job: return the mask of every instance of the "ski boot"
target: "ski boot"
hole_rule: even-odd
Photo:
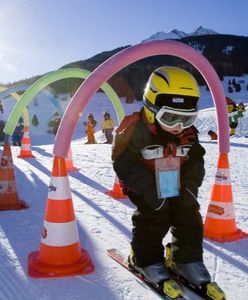
[[[199,291],[208,295],[211,299],[218,300],[222,300],[226,299],[224,293],[221,289],[216,282],[211,282],[211,277],[206,267],[203,262],[199,261],[200,262],[195,262],[183,264],[173,262],[173,260],[171,248],[171,244],[166,244],[166,252],[165,265],[175,273],[185,280],[191,286]]]
[[[180,298],[183,294],[183,293],[180,287],[177,282],[173,279],[171,279],[170,274],[168,270],[163,262],[159,262],[145,267],[138,267],[135,263],[135,258],[132,250],[131,249],[131,253],[128,258],[129,267],[136,272],[137,272],[142,275],[144,279],[148,281],[160,289],[168,296],[173,299]]]
[[[198,287],[203,285],[211,281],[211,279],[210,275],[203,262],[199,261],[200,262],[185,263],[187,264],[175,263],[173,265],[173,271],[180,276],[186,279],[187,281],[192,283],[193,285]]]

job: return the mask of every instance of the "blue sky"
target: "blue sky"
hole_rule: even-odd
[[[167,32],[175,28],[188,33],[193,31],[200,26],[212,29],[220,33],[248,36],[247,20],[248,6],[248,1],[244,0],[231,1],[219,0],[199,1],[195,0],[179,1],[155,0],[151,1],[143,0],[0,0],[0,83],[12,82],[58,69],[63,65],[74,61],[86,59],[100,52],[113,49],[121,46],[137,44],[144,39],[159,31]]]

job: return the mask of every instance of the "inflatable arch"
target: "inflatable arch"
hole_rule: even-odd
[[[10,115],[4,129],[4,132],[9,135],[12,135],[19,118],[22,112],[36,94],[41,90],[50,84],[54,82],[62,79],[71,78],[80,78],[85,79],[90,75],[90,71],[74,68],[67,69],[62,69],[55,71],[49,73],[44,76],[31,85],[29,89],[25,91],[20,100],[15,106]],[[103,82],[98,89],[102,89],[109,98],[113,105],[117,114],[118,120],[119,122],[124,116],[124,112],[120,100],[118,96],[109,84]],[[77,115],[77,119],[79,119],[81,115],[74,111]],[[82,96],[81,101],[85,98]]]
[[[26,127],[30,126],[29,125],[29,117],[27,108],[26,107],[23,111],[24,125]],[[19,101],[21,97],[15,92],[11,91],[13,92],[9,93],[17,102]],[[0,87],[0,93],[2,93],[6,91],[7,89],[8,91],[8,89],[4,87]],[[18,123],[18,120],[17,121]]]
[[[56,137],[54,149],[54,155],[62,157],[66,157],[68,152],[73,133],[81,111],[83,111],[92,96],[102,84],[123,68],[136,61],[150,56],[161,55],[170,55],[182,58],[192,64],[201,74],[209,87],[212,96],[216,107],[217,115],[217,121],[219,136],[219,147],[220,153],[225,153],[229,152],[229,140],[228,117],[226,109],[226,102],[223,88],[217,73],[207,59],[201,54],[191,47],[180,42],[174,41],[154,41],[140,44],[125,49],[112,56],[94,70],[82,84],[72,98],[63,117],[58,131]]]
[[[21,91],[25,91],[30,88],[31,85],[29,84],[20,84],[22,85],[18,85],[10,87],[0,93],[0,100],[1,100],[13,93],[16,93]],[[62,116],[64,112],[59,102],[55,96],[50,92],[49,91],[44,89],[45,90],[39,91],[43,94],[49,99],[56,108],[59,114]]]

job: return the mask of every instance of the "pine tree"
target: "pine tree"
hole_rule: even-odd
[[[232,83],[233,86],[235,87],[237,83],[236,82],[235,78],[233,78]]]
[[[240,92],[241,88],[241,87],[240,83],[237,83],[235,87],[235,91],[238,92]]]
[[[39,121],[36,115],[37,114],[35,114],[32,119],[32,124],[35,128],[36,127],[39,125]]]

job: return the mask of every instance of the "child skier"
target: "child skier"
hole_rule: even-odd
[[[152,73],[146,86],[143,98],[144,106],[141,111],[125,118],[117,129],[113,144],[112,158],[114,169],[119,179],[124,191],[137,208],[132,217],[133,228],[132,230],[131,253],[129,257],[129,263],[149,280],[155,283],[169,282],[170,274],[164,263],[164,247],[162,243],[164,237],[171,227],[172,239],[171,248],[173,259],[173,270],[190,282],[198,287],[211,281],[210,275],[203,262],[203,224],[197,200],[198,189],[201,185],[205,174],[203,158],[205,151],[198,141],[197,130],[193,125],[198,111],[199,89],[195,80],[191,74],[179,68],[165,66],[159,68]]]
[[[107,141],[104,143],[108,144],[112,144],[113,139],[114,123],[110,116],[110,114],[109,112],[105,112],[104,115],[104,119],[102,123],[102,132],[106,134],[105,135]]]
[[[94,118],[94,116],[91,112],[88,116],[88,121],[84,123],[85,125],[85,132],[87,135],[87,142],[84,144],[96,144],[95,136],[94,135],[95,129],[94,129],[97,123],[97,122]]]

